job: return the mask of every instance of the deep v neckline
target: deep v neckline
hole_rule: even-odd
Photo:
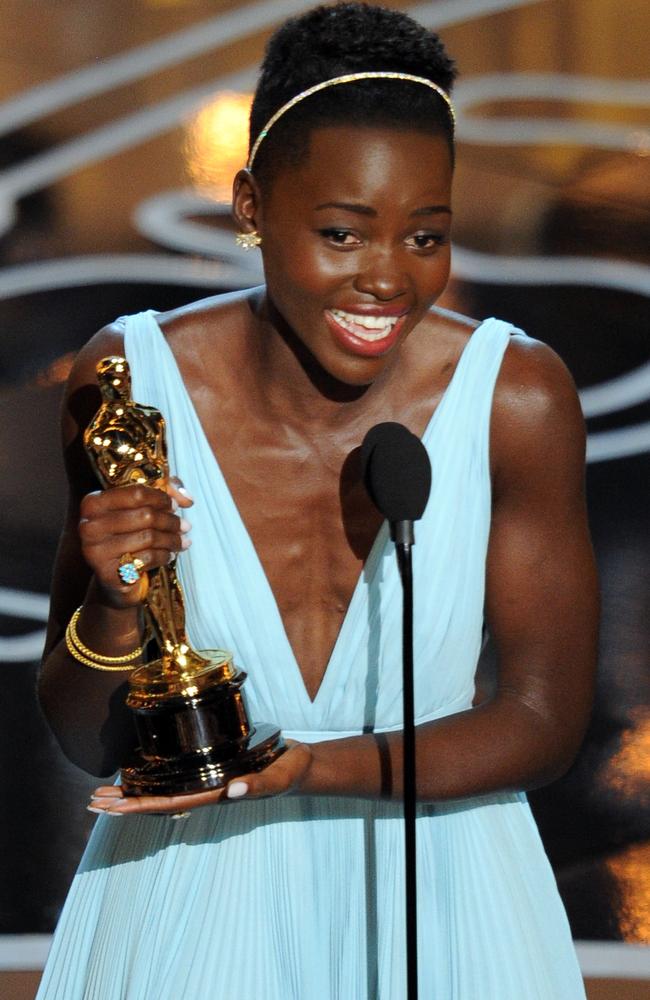
[[[309,695],[298,661],[288,635],[277,600],[269,579],[235,499],[208,438],[175,356],[157,320],[158,312],[150,309],[147,313],[164,348],[168,353],[174,374],[180,387],[181,397],[191,416],[198,436],[211,459],[214,470],[223,485],[225,495],[240,529],[266,595],[269,612],[273,618],[278,635],[285,650],[286,658],[295,674],[302,701],[313,712],[336,681],[336,665],[340,661],[339,650],[344,646],[351,622],[356,617],[359,604],[367,600],[367,592],[374,579],[390,541],[388,524],[384,521],[378,530],[365,561],[360,570],[319,684],[313,699]],[[438,402],[434,408],[421,435],[421,440],[429,452],[428,444],[437,420],[457,381],[458,372],[466,362],[469,345],[474,341],[477,331],[482,327],[483,323],[473,330],[462,350],[453,373]]]

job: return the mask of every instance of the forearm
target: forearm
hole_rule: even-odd
[[[130,712],[124,705],[130,670],[141,661],[139,657],[125,665],[125,669],[107,671],[95,669],[72,656],[63,637],[55,639],[43,662],[38,685],[39,700],[52,730],[67,757],[78,766],[93,774],[105,776],[115,772],[134,746],[135,732]],[[77,625],[79,639],[93,652],[106,656],[123,656],[142,644],[143,634],[141,608],[112,608],[102,601],[96,587],[91,583]],[[64,625],[57,632],[64,633]]]
[[[506,790],[526,790],[548,783],[561,775],[569,765],[577,747],[579,734],[563,735],[549,722],[514,696],[499,695],[490,703],[418,727],[416,735],[416,777],[418,799],[424,802],[442,801]],[[311,745],[312,763],[300,789],[301,794],[349,796],[368,798],[400,799],[402,795],[402,733],[371,734]]]

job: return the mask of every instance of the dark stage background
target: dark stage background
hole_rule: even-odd
[[[234,248],[227,211],[230,177],[242,162],[247,103],[265,38],[285,16],[311,6],[294,0],[249,4],[200,0],[109,0],[92,5],[76,0],[43,3],[3,0],[0,37],[0,651],[3,686],[1,717],[0,935],[51,933],[93,820],[83,807],[95,781],[65,761],[40,716],[34,692],[51,567],[65,501],[58,445],[58,413],[62,384],[75,352],[96,329],[122,313],[153,307],[163,310],[209,293],[257,283],[256,265]],[[648,489],[650,465],[649,253],[650,129],[648,125],[647,40],[650,10],[642,0],[621,4],[615,0],[456,0],[400,7],[439,29],[460,67],[454,280],[442,304],[481,317],[498,314],[552,345],[567,362],[581,390],[589,430],[588,503],[604,594],[599,686],[593,721],[580,757],[567,778],[531,797],[577,938],[650,944],[650,729],[648,655],[650,644]]]

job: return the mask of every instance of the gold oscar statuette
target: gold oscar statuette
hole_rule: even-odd
[[[221,787],[235,776],[265,768],[286,749],[278,729],[270,724],[250,724],[241,687],[247,675],[234,665],[232,654],[222,650],[193,650],[186,635],[183,594],[173,559],[168,565],[148,570],[148,584],[143,602],[146,617],[159,652],[158,658],[135,669],[130,676],[127,703],[134,715],[139,744],[134,759],[121,768],[122,787],[127,795],[176,794]],[[84,445],[102,486],[109,488],[138,484],[164,489],[169,475],[164,418],[157,409],[132,401],[129,365],[123,357],[111,356],[99,362],[96,369],[103,402],[84,434]]]

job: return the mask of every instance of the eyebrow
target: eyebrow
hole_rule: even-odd
[[[340,209],[361,215],[376,217],[377,213],[372,207],[357,203],[329,202],[318,205],[315,210],[318,211],[329,208],[335,208]],[[451,214],[451,210],[449,206],[445,205],[432,205],[419,208],[410,213],[410,217],[444,213]]]

